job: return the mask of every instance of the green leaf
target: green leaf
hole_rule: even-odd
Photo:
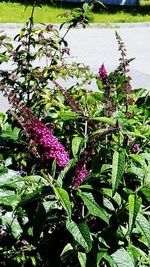
[[[141,153],[141,156],[148,161],[149,165],[150,163],[150,153]],[[149,130],[150,130],[150,129],[149,128]]]
[[[4,45],[7,49],[10,53],[11,52],[13,48],[12,44],[10,43],[5,43]]]
[[[116,121],[108,117],[93,117],[95,118],[90,118],[90,120],[92,120],[106,123],[113,125],[117,122]]]
[[[56,170],[56,160],[53,160],[51,170],[51,175],[54,179],[55,178]]]
[[[1,112],[0,113],[0,125],[2,125],[5,119],[5,115]]]
[[[1,190],[0,191],[0,204],[2,205],[9,206],[13,208],[15,208],[18,204],[20,200],[20,195],[19,197],[16,193],[15,195],[14,192],[6,190],[7,191]]]
[[[134,160],[140,164],[141,165],[146,167],[147,166],[144,158],[142,155],[132,154],[128,155]]]
[[[83,137],[81,137],[77,136],[73,138],[72,143],[72,151],[74,158],[76,158],[79,151],[82,145],[84,140]]]
[[[42,187],[32,191],[33,192],[29,193],[22,197],[20,202],[19,205],[22,206],[26,204],[28,204],[34,201],[42,199],[46,196],[51,194],[53,193],[52,188],[51,188],[48,186],[44,186]]]
[[[150,201],[150,182],[149,185],[147,185],[143,186],[140,190],[147,200],[149,203]]]
[[[140,179],[144,179],[145,175],[145,173],[143,169],[135,166],[135,165],[132,164],[130,168],[129,167],[127,171],[134,174]]]
[[[56,183],[57,187],[62,187],[63,183],[63,180],[67,172],[72,168],[73,168],[76,162],[76,160],[75,159],[71,159],[69,163],[67,165],[65,169],[61,171],[57,179]]]
[[[135,221],[139,211],[141,204],[142,201],[141,200],[136,194],[131,194],[133,195],[129,195],[128,202],[129,200],[129,225],[128,234],[130,235],[132,232],[133,228],[135,224]]]
[[[115,253],[114,252],[111,256],[116,264],[117,266],[118,267],[135,267],[132,259],[129,254],[124,248],[122,248],[118,249]]]
[[[136,222],[139,227],[139,228],[143,235],[149,247],[150,247],[150,224],[148,220],[141,214],[138,214],[136,221]]]
[[[137,260],[141,258],[139,257],[144,257],[146,260],[147,256],[146,253],[137,247],[133,246],[135,245],[130,245],[127,249],[129,253],[133,259],[136,265]]]
[[[5,124],[5,127],[3,129],[3,134],[2,132],[1,137],[11,139],[15,141],[18,140],[20,129],[16,127],[12,129],[11,125],[7,124]]]
[[[5,189],[3,188],[9,189],[7,188],[14,190],[18,188],[20,188],[21,184],[24,184],[19,181],[20,177],[18,177],[17,172],[9,169],[7,169],[4,167],[0,167],[0,188],[1,188]]]
[[[81,197],[89,212],[91,214],[94,216],[96,216],[100,218],[106,222],[108,225],[109,221],[109,217],[108,215],[103,208],[100,207],[96,202],[92,194],[92,193],[83,192],[79,191],[79,196]]]
[[[63,207],[66,211],[70,221],[71,219],[71,204],[68,193],[64,189],[60,188],[54,188],[54,190],[56,197],[60,200]]]
[[[103,258],[108,262],[110,267],[117,267],[117,266],[113,259],[110,255],[107,254],[109,253],[104,253]]]
[[[119,153],[116,151],[114,152],[112,166],[112,194],[114,197],[114,195],[117,190],[119,186],[124,172],[125,166],[125,151],[123,150]]]
[[[71,221],[68,220],[66,224],[66,226],[67,230],[71,233],[75,240],[76,241],[85,249],[86,253],[87,253],[91,250],[92,246],[92,240],[91,242],[90,232],[88,227],[86,223],[85,222],[79,223],[81,224],[76,224],[75,222],[71,220]]]
[[[86,254],[82,252],[78,252],[78,259],[81,266],[82,267],[86,267]]]
[[[39,175],[29,175],[31,176],[19,177],[18,182],[20,181],[24,182],[23,181],[25,182],[38,183],[40,182],[47,185],[48,184],[44,177],[43,177]]]
[[[59,114],[62,120],[66,121],[67,120],[72,120],[76,119],[80,117],[76,112],[68,111],[64,112],[59,112]]]
[[[69,242],[64,248],[60,256],[62,256],[67,252],[74,249],[73,248],[73,247]]]
[[[4,62],[6,62],[11,58],[9,56],[4,54],[0,53],[0,64]]]
[[[6,227],[7,228],[11,228],[12,233],[15,238],[17,238],[22,232],[22,228],[21,228],[19,223],[17,219],[18,218],[14,218],[14,213],[12,212],[6,212],[6,213],[2,215],[0,219],[0,223]]]
[[[30,256],[31,261],[33,266],[36,266],[36,258],[34,256]]]
[[[105,207],[111,211],[115,211],[115,209],[110,200],[107,200],[109,199],[104,197],[103,199],[103,203],[104,207]]]
[[[109,164],[103,164],[101,168],[100,173],[104,173],[109,171],[107,170],[109,170],[113,167]]]
[[[117,191],[114,196],[113,195],[113,199],[112,196],[112,189],[108,188],[101,188],[102,193],[115,201],[116,202],[118,206],[120,206],[122,201],[121,197],[118,193]]]
[[[96,81],[97,86],[100,91],[103,89],[103,85],[102,80],[101,82],[98,78]]]
[[[100,266],[100,263],[103,257],[106,253],[104,249],[104,252],[103,250],[97,253],[97,266]]]

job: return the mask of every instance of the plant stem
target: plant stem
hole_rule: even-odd
[[[34,25],[33,16],[34,18],[34,13],[36,5],[36,1],[34,1],[32,8],[31,15],[29,19],[28,35],[27,48],[27,59],[28,67],[29,69],[30,60],[31,44],[31,33]],[[30,96],[30,82],[28,78],[28,82],[27,95],[27,102],[29,106]]]

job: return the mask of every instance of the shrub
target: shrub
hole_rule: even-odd
[[[3,33],[0,38],[1,48],[0,61],[12,65],[12,69],[7,71],[1,70],[1,79],[0,84],[1,90],[11,103],[11,108],[7,114],[0,113],[0,197],[1,211],[0,242],[1,266],[116,266],[121,267],[148,266],[149,262],[150,231],[149,218],[149,211],[150,189],[149,185],[150,167],[150,146],[149,91],[142,89],[132,90],[130,82],[131,78],[128,69],[130,60],[126,60],[126,49],[120,36],[116,33],[119,49],[121,56],[119,67],[114,71],[108,74],[103,64],[96,75],[91,73],[88,67],[83,64],[68,63],[66,58],[69,54],[69,49],[64,36],[60,37],[59,31],[52,25],[40,27],[34,26],[32,15],[30,21],[15,38],[17,42],[17,48]],[[70,82],[65,88],[61,86],[62,80]],[[69,28],[74,25],[71,19]],[[92,90],[95,82],[97,89]]]

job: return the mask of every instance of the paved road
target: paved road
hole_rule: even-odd
[[[97,26],[91,26],[91,28],[83,29],[74,29],[70,31],[66,38],[69,44],[71,51],[72,60],[74,61],[83,62],[91,67],[94,72],[97,72],[99,67],[103,63],[105,63],[105,66],[108,71],[115,69],[118,64],[118,60],[120,55],[118,51],[118,47],[117,42],[115,36],[115,31],[116,29],[124,41],[127,49],[127,57],[130,58],[135,57],[136,59],[130,64],[131,75],[133,79],[132,84],[134,88],[139,88],[141,87],[150,88],[150,29],[149,24],[133,24],[127,25],[123,24],[119,29],[118,25],[111,28],[104,28]],[[18,32],[20,26],[16,27],[9,25],[4,25],[5,32],[11,36],[15,36]],[[0,111],[5,112],[8,106],[2,97],[0,97]],[[1,25],[0,27],[2,30],[3,25]]]

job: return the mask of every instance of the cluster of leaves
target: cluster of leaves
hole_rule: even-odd
[[[103,65],[97,75],[92,74],[84,64],[69,63],[69,49],[65,40],[66,33],[61,37],[60,32],[51,25],[41,27],[34,27],[32,17],[28,23],[15,38],[16,43],[11,42],[5,34],[1,34],[0,40],[1,50],[0,56],[1,68],[0,89],[8,98],[12,107],[7,115],[0,112],[0,244],[1,266],[71,266],[93,266],[118,267],[149,266],[150,228],[149,220],[150,212],[149,208],[150,194],[150,127],[149,92],[144,89],[132,90],[128,68],[129,62],[126,58],[126,51],[120,36],[116,35],[121,53],[120,63],[118,69],[108,75]],[[25,133],[18,115],[19,106],[29,108],[34,115],[42,121],[65,147],[71,160],[64,170],[59,170],[55,160],[53,161],[50,170],[42,165],[34,153],[28,138]],[[85,169],[88,174],[75,185],[77,168]],[[10,70],[3,70],[3,63],[8,64]],[[66,85],[64,89],[62,83]]]

